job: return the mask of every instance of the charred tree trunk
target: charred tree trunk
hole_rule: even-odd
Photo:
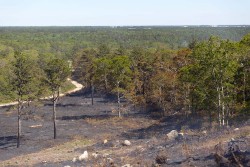
[[[91,104],[94,105],[94,87],[92,82],[91,85]]]
[[[54,99],[53,104],[53,119],[54,133],[54,139],[56,139],[56,102]]]
[[[53,120],[54,134],[54,139],[56,139],[57,135],[57,131],[56,116],[56,106],[59,96],[60,93],[59,88],[57,91],[53,93]]]
[[[117,83],[117,95],[118,109],[118,117],[120,118],[121,117],[120,104],[120,95],[119,84],[119,80]]]
[[[17,139],[17,148],[21,147],[20,146],[20,142],[21,130],[21,111],[22,103],[20,97],[18,100],[18,124]]]

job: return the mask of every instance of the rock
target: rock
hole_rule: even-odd
[[[63,167],[72,167],[68,165],[66,166]]]
[[[240,128],[235,128],[234,131],[238,131],[239,129]]]
[[[86,151],[85,150],[83,154],[79,156],[79,161],[87,160],[88,158],[88,152]]]
[[[132,143],[128,140],[125,140],[123,143],[124,146],[130,146],[131,144]]]
[[[105,139],[103,142],[105,144],[109,141]]]
[[[173,130],[167,134],[168,139],[173,140],[177,138],[178,136],[178,132],[175,130]]]
[[[98,155],[97,153],[92,153],[92,155],[95,159],[99,156]]]
[[[133,167],[129,164],[125,164],[127,165],[123,165],[122,167]]]
[[[72,161],[74,164],[77,160],[77,158],[74,157]]]
[[[208,131],[204,130],[203,129],[202,134],[207,134],[207,132]]]

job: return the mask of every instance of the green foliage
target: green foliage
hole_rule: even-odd
[[[107,91],[108,91],[110,86],[109,83],[109,82],[108,78],[111,64],[111,60],[109,58],[105,57],[101,57],[94,60],[94,66],[96,67],[96,71],[94,77],[96,83],[100,85],[105,85],[103,86],[106,92]]]
[[[17,88],[17,67],[23,65],[23,72],[20,77],[27,87],[22,88],[25,99],[31,94],[27,91],[35,92],[32,96],[39,96],[49,88],[53,93],[57,92],[70,73],[67,60],[73,61],[74,71],[74,76],[83,82],[86,87],[95,87],[96,91],[117,94],[118,98],[124,96],[132,103],[168,113],[175,111],[187,113],[203,112],[205,114],[209,112],[213,115],[220,114],[229,117],[240,111],[246,111],[250,103],[250,35],[243,36],[250,32],[250,27],[232,27],[154,27],[150,29],[143,27],[99,27],[55,27],[7,28],[1,27],[0,32],[1,37],[0,44],[0,97],[1,101],[18,94],[16,89],[15,93],[7,89],[10,76],[16,72],[14,88]],[[20,56],[20,65],[9,63],[16,60]],[[14,50],[19,50],[23,53],[14,55]],[[41,80],[46,80],[46,84],[43,82],[37,83]],[[39,91],[34,90],[39,87]]]
[[[45,72],[47,76],[46,80],[48,85],[49,86],[51,91],[53,92],[58,90],[66,80],[69,76],[70,75],[70,71],[69,64],[65,61],[61,59],[53,59],[49,61],[45,69]]]
[[[96,68],[96,59],[95,59],[97,55],[96,51],[92,49],[83,49],[78,52],[76,57],[74,60],[74,65],[75,69],[74,73],[78,78],[79,79],[86,84],[86,88],[87,87],[93,83],[95,79]]]
[[[129,80],[129,76],[131,73],[130,65],[130,61],[128,56],[117,56],[111,59],[110,74],[112,78],[113,83],[118,82],[120,82],[120,84],[125,84],[127,80],[128,82]]]
[[[10,86],[15,93],[17,94],[17,98],[22,101],[30,99],[34,99],[38,95],[39,89],[39,85],[41,81],[42,80],[39,80],[40,69],[36,67],[36,61],[35,61],[31,59],[27,56],[22,53],[16,51],[15,56],[15,60],[12,64],[13,66],[12,71],[11,84]]]

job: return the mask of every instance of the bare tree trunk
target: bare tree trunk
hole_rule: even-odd
[[[225,100],[224,95],[224,88],[222,85],[221,91],[222,89],[222,94],[221,92],[223,100],[222,103],[222,124],[224,127],[225,123],[225,105],[224,98]]]
[[[228,128],[229,126],[229,115],[230,111],[229,110],[229,106],[227,106],[226,109],[226,124]]]
[[[176,106],[177,103],[176,90],[176,86],[175,82],[172,83],[173,95],[173,101]],[[175,81],[175,77],[174,75],[174,79]]]
[[[17,148],[21,147],[20,146],[20,142],[21,130],[21,111],[22,103],[20,99],[18,99],[18,124],[17,139]]]
[[[191,105],[189,97],[190,97],[190,87],[188,84],[187,90],[185,92],[184,99],[185,109],[185,113],[186,117],[188,117],[188,113],[192,112],[191,111]]]
[[[210,108],[209,109],[209,124],[210,130],[212,127],[212,112]]]
[[[221,108],[221,98],[220,91],[219,87],[217,87],[218,99],[218,117],[220,127],[221,125],[221,112],[220,114],[221,110],[220,112]]]
[[[247,73],[243,72],[243,102],[245,108],[246,100],[246,74]]]
[[[53,118],[54,132],[54,139],[56,139],[57,135],[56,120],[56,106],[59,96],[60,92],[58,88],[57,92],[54,92],[53,95]]]
[[[91,86],[91,104],[94,105],[94,87],[92,83]]]
[[[108,87],[108,83],[106,71],[104,75],[105,87],[105,91],[107,92]]]
[[[54,139],[56,139],[56,102],[57,101],[53,100],[53,118],[54,132]]]
[[[160,106],[162,109],[162,117],[166,116],[165,115],[165,109],[162,98],[162,86],[159,86],[159,102]]]
[[[188,86],[187,100],[189,101],[187,101],[188,105],[188,109],[189,113],[191,112],[191,108],[190,97],[190,86]]]
[[[121,117],[120,104],[120,93],[119,86],[119,82],[117,82],[117,93],[118,107],[118,116]]]

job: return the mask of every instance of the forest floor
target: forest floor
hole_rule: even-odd
[[[223,149],[227,149],[227,143],[233,138],[243,140],[239,145],[240,149],[244,150],[247,156],[250,157],[250,122],[249,117],[239,124],[235,123],[229,128],[219,129],[214,126],[207,128],[209,123],[207,118],[195,116],[185,117],[177,114],[165,118],[153,117],[146,113],[139,112],[124,104],[124,117],[118,118],[115,110],[117,106],[114,99],[100,96],[94,98],[94,105],[92,106],[89,92],[80,91],[60,98],[57,107],[57,139],[53,140],[52,104],[48,99],[40,103],[33,103],[30,108],[25,108],[23,116],[21,144],[20,148],[16,149],[17,113],[15,107],[11,106],[0,107],[0,166],[47,166],[52,167],[56,166],[60,167],[65,166],[122,166],[128,164],[135,166],[157,166],[157,161],[162,162],[161,166],[212,166],[216,166],[214,159],[215,145],[221,143]],[[167,134],[172,130],[176,130],[183,133],[183,136],[174,140],[168,139]],[[88,160],[72,162],[72,160],[79,157],[84,151],[88,151]],[[123,144],[124,140],[129,140],[132,145],[126,146]]]

